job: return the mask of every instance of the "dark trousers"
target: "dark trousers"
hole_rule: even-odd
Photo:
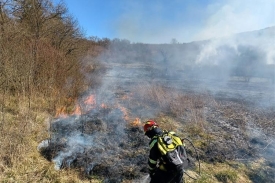
[[[183,183],[183,169],[182,169],[175,171],[163,171],[159,169],[157,169],[155,173],[151,178],[151,179],[150,183]]]

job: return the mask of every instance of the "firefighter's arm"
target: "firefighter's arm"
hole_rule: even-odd
[[[150,175],[152,175],[154,172],[156,168],[158,157],[157,141],[157,139],[153,139],[150,144],[150,152],[148,162],[148,166]]]

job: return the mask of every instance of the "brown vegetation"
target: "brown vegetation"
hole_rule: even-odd
[[[0,137],[1,139],[0,144],[1,148],[0,155],[0,178],[1,182],[60,182],[77,180],[73,172],[69,173],[55,172],[48,162],[40,158],[36,148],[39,142],[48,136],[47,130],[48,126],[47,122],[60,106],[66,106],[66,110],[70,110],[79,94],[95,83],[98,83],[98,78],[86,78],[83,71],[90,73],[98,71],[99,65],[95,58],[100,52],[106,48],[106,44],[109,40],[92,39],[88,40],[84,38],[82,33],[75,20],[70,16],[64,4],[53,5],[52,1],[48,0],[21,0],[17,1],[9,0],[0,0],[0,94]]]

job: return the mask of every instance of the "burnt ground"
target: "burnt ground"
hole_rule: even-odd
[[[104,180],[104,182],[121,182],[124,180],[133,180],[139,178],[147,172],[147,162],[148,142],[144,137],[143,131],[139,127],[131,126],[125,126],[126,123],[123,112],[117,108],[96,108],[89,111],[87,114],[79,116],[69,116],[65,118],[59,118],[52,122],[51,129],[51,138],[41,143],[39,148],[42,155],[47,159],[54,162],[56,169],[78,169],[80,173],[80,177],[87,179],[93,178],[95,176]]]
[[[234,102],[228,101],[218,101],[219,105],[218,107],[211,108],[208,107],[205,109],[207,122],[205,126],[206,133],[211,136],[210,140],[205,141],[205,146],[199,150],[202,150],[200,157],[205,161],[210,163],[221,162],[226,162],[227,160],[231,160],[241,162],[252,168],[250,165],[260,159],[264,159],[264,163],[256,169],[251,170],[247,173],[253,182],[257,183],[260,182],[273,182],[275,177],[274,154],[275,156],[275,137],[274,130],[275,117],[274,108],[261,108],[248,106]]]
[[[274,164],[275,146],[275,89],[275,85],[270,85],[265,82],[254,82],[248,83],[235,81],[231,81],[226,84],[219,85],[219,83],[207,83],[216,86],[207,88],[207,92],[213,97],[214,101],[205,104],[202,108],[204,121],[202,130],[198,135],[194,135],[192,130],[190,135],[194,141],[201,141],[199,149],[200,157],[203,161],[214,164],[218,162],[224,163],[231,160],[243,163],[247,166],[248,170],[247,174],[251,181],[256,183],[265,182],[274,182],[275,178],[275,168]],[[181,120],[183,124],[188,126],[188,115],[185,114]],[[261,159],[264,161],[256,168],[251,165],[258,161]],[[204,82],[201,86],[200,83],[197,87],[205,86]]]
[[[224,163],[230,160],[241,162],[247,165],[248,169],[247,175],[251,178],[252,182],[272,182],[275,178],[275,163],[274,159],[275,151],[275,129],[274,125],[275,121],[274,90],[272,85],[261,87],[263,83],[247,83],[235,81],[226,84],[217,83],[210,85],[204,82],[188,82],[184,83],[167,81],[161,81],[164,87],[176,89],[185,94],[200,95],[200,93],[207,93],[207,98],[212,98],[211,102],[207,102],[203,105],[198,107],[204,120],[199,130],[194,130],[194,124],[190,123],[191,116],[190,111],[187,110],[180,115],[172,117],[184,128],[180,131],[195,143],[200,156],[201,161],[215,164],[218,162]],[[137,180],[146,174],[147,170],[148,140],[144,136],[141,126],[136,127],[129,125],[129,120],[125,119],[125,114],[121,108],[114,102],[109,102],[108,107],[102,108],[98,106],[81,116],[70,116],[66,118],[55,119],[52,123],[51,128],[51,138],[46,141],[40,149],[41,154],[50,161],[54,162],[57,169],[64,169],[73,168],[78,169],[82,177],[90,179],[94,176],[101,178],[106,182],[121,182],[124,180]],[[133,100],[129,99],[120,103],[131,117],[140,117],[144,119],[157,116],[156,105],[149,103],[140,104],[137,99]],[[140,82],[133,82],[128,77],[119,79],[120,81],[113,82],[112,90],[118,91],[106,94],[106,90],[98,92],[110,101],[110,99],[121,99],[126,96],[133,96],[132,86],[140,84]],[[264,159],[263,164],[256,169],[249,166],[259,159]],[[167,112],[162,110],[160,114],[169,116],[171,111]]]

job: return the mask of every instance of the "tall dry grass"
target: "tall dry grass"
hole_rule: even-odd
[[[169,116],[177,120],[179,120],[183,123],[190,125],[194,125],[204,130],[204,125],[206,120],[205,115],[205,107],[208,105],[218,105],[212,96],[206,93],[194,94],[196,93],[186,93],[182,91],[171,88],[166,87],[156,83],[154,84],[144,84],[136,86],[135,87],[134,91],[137,91],[135,97],[136,103],[156,109],[159,113],[160,116]]]
[[[241,104],[217,101],[215,98],[206,92],[198,93],[187,93],[179,90],[168,88],[159,84],[145,84],[135,87],[136,95],[136,104],[142,104],[147,108],[156,108],[158,112],[155,118],[161,128],[175,131],[182,137],[186,137],[192,140],[200,155],[204,155],[203,150],[207,150],[214,143],[224,141],[226,145],[228,132],[224,131],[218,132],[210,128],[214,125],[211,120],[221,118],[238,126],[244,136],[245,134],[245,127],[247,124],[247,118],[248,110]],[[253,172],[245,164],[234,161],[230,162],[226,160],[224,163],[211,163],[201,162],[201,176],[198,176],[198,169],[196,170],[189,171],[189,174],[199,179],[194,180],[186,175],[186,182],[191,183],[237,182],[241,182],[248,183],[252,182],[249,176]],[[217,152],[222,149],[216,149]]]
[[[41,156],[37,149],[38,144],[43,140],[49,137],[48,128],[53,115],[48,112],[53,105],[53,100],[41,97],[32,98],[30,106],[28,97],[15,97],[9,95],[8,99],[3,100],[5,103],[1,105],[1,119],[0,128],[1,132],[0,136],[1,140],[0,163],[0,178],[1,182],[78,182],[102,182],[96,177],[83,177],[77,169],[55,171],[53,163],[48,161]],[[213,106],[224,111],[225,116],[232,117],[235,112],[229,108],[223,108],[210,96],[206,94],[187,94],[174,90],[170,90],[159,85],[151,86],[137,86],[136,92],[139,97],[135,96],[136,101],[131,101],[133,105],[141,102],[143,106],[159,108],[159,112],[156,118],[162,128],[171,130],[175,130],[183,137],[190,136],[196,147],[200,148],[209,142],[206,141],[214,140],[208,131],[206,126],[207,122],[205,111],[209,105]],[[236,167],[221,163],[217,164],[206,163],[202,162],[202,175],[195,181],[187,177],[185,178],[188,183],[196,182],[203,183],[227,181],[236,182],[240,181],[245,182],[250,182],[246,174],[247,170],[245,166],[239,163]],[[196,175],[196,172],[189,172],[192,174]],[[6,97],[2,95],[1,98]]]
[[[22,99],[18,100],[11,96],[9,102],[6,102],[1,114],[0,131],[1,129],[0,137],[1,139],[0,144],[1,148],[0,155],[0,182],[12,183],[39,182],[51,183],[54,182],[91,182],[89,179],[83,179],[77,170],[56,171],[52,162],[48,161],[41,156],[37,149],[38,144],[43,140],[49,137],[48,128],[51,117],[49,113],[42,111],[47,111],[46,107],[43,107],[43,103],[46,103],[43,98],[32,99],[31,108],[29,108],[28,99],[20,98]],[[100,182],[95,179],[94,178],[93,182]]]

